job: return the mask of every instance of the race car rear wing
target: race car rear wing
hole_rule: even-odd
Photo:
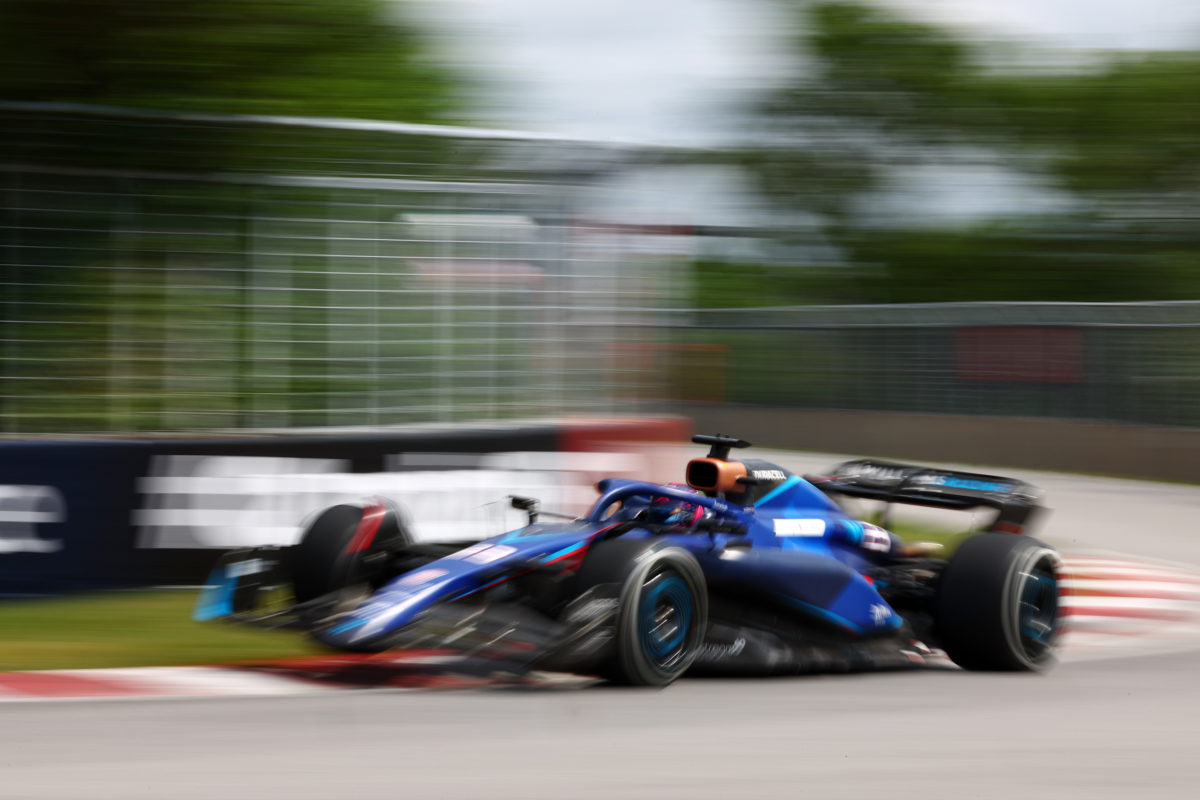
[[[824,493],[876,500],[886,503],[898,503],[956,510],[968,510],[981,507],[997,509],[997,516],[988,530],[1022,534],[1040,508],[1041,490],[1022,481],[999,476],[868,460],[854,460],[840,464],[824,475],[805,476],[807,480]]]

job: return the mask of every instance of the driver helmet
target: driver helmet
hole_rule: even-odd
[[[674,497],[658,496],[653,499],[648,509],[647,518],[652,522],[685,528],[689,528],[706,516],[706,509],[698,504],[683,502]],[[693,489],[685,484],[679,483],[670,483],[666,486],[684,491],[690,494],[703,495],[703,493]]]

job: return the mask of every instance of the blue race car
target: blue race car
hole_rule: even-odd
[[[611,478],[598,483],[599,497],[585,516],[546,523],[534,499],[511,498],[530,517],[528,526],[471,544],[414,542],[399,509],[385,501],[329,507],[312,521],[295,547],[245,550],[228,554],[218,563],[196,609],[196,618],[302,628],[329,647],[370,653],[393,648],[437,649],[490,659],[513,669],[550,669],[596,674],[622,684],[663,686],[690,671],[726,674],[778,674],[899,666],[939,648],[964,669],[1037,671],[1052,663],[1058,628],[1058,554],[1023,532],[1039,509],[1037,488],[1003,477],[869,461],[846,462],[825,475],[802,478],[771,462],[729,455],[750,443],[722,436],[695,436],[710,452],[687,463],[686,484],[659,484]],[[884,528],[851,518],[833,499],[845,496],[952,509],[992,508],[997,513],[987,532],[967,538],[948,561],[930,557],[929,549],[907,545]],[[276,610],[264,610],[263,601],[282,586],[292,595]]]

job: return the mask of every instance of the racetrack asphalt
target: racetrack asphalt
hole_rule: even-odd
[[[421,798],[856,798],[869,797],[1044,798],[1194,798],[1200,778],[1199,637],[1171,653],[1124,649],[1117,659],[1067,661],[1045,675],[984,674],[937,670],[754,680],[685,680],[661,692],[617,689],[499,689],[440,692],[377,690],[282,697],[8,704],[0,730],[0,797],[39,800],[54,798],[271,798],[398,797]],[[1039,535],[1069,550],[1108,550],[1198,564],[1200,557],[1193,521],[1200,506],[1200,488],[1004,470],[1045,488],[1054,512]],[[755,452],[801,473],[836,464],[837,456]]]
[[[685,680],[661,692],[602,688],[584,690],[424,692],[377,691],[266,699],[21,704],[6,707],[0,733],[2,796],[21,800],[259,798],[315,800],[343,797],[473,798],[861,798],[865,797],[1058,798],[1195,798],[1200,769],[1194,750],[1200,735],[1195,703],[1200,654],[1195,653],[1066,664],[1047,675],[995,675],[946,670],[758,680]]]

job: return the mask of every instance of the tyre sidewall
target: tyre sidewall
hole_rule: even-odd
[[[1055,660],[1053,643],[1057,636],[1056,629],[1043,654],[1033,656],[1029,654],[1021,640],[1020,608],[1025,578],[1048,559],[1053,566],[1053,572],[1057,575],[1061,560],[1056,551],[1035,540],[1027,540],[1031,546],[1014,549],[1012,563],[1007,571],[1002,609],[1002,623],[1008,651],[1011,655],[1013,668],[1023,670],[1038,671],[1052,664]]]
[[[645,686],[665,686],[684,674],[694,661],[703,642],[707,625],[708,597],[703,574],[694,557],[683,548],[658,545],[648,546],[629,563],[621,588],[614,638],[616,647],[614,668],[609,677],[621,683]],[[656,574],[669,572],[683,581],[690,595],[691,617],[678,653],[668,667],[659,663],[643,648],[644,620],[641,608],[649,582]]]
[[[1038,540],[1016,534],[986,533],[967,539],[943,570],[938,592],[936,625],[941,645],[954,662],[967,669],[1038,671],[1054,663],[1054,632],[1043,653],[1030,655],[1021,640],[1020,619],[1021,594],[1029,573],[1039,566],[1050,566],[1056,575],[1060,559],[1056,551]]]
[[[343,590],[353,585],[370,583],[374,576],[365,559],[411,543],[412,539],[404,520],[396,508],[386,504],[385,516],[370,546],[361,552],[347,552],[367,509],[359,505],[342,504],[326,508],[310,522],[291,555],[294,593],[298,602],[304,602],[329,593]]]

